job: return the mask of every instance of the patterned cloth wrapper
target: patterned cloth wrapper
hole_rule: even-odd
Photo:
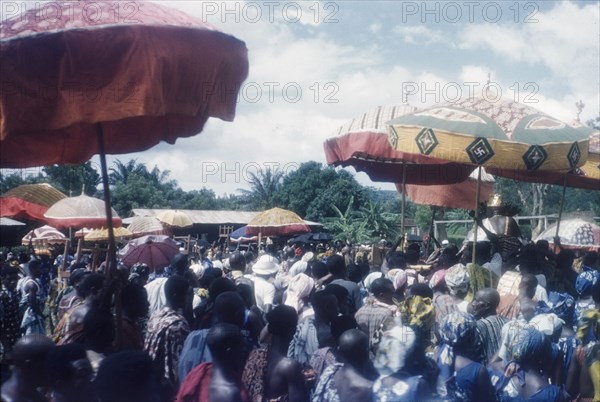
[[[512,360],[517,363],[520,364],[527,361],[543,358],[545,353],[548,349],[549,343],[542,333],[533,327],[528,326],[517,333],[515,337],[512,338],[512,341],[509,346],[508,353]]]
[[[445,278],[446,272],[445,268],[440,270],[436,271],[432,276],[429,282],[429,286],[431,289],[435,289],[439,286],[445,283]]]
[[[600,310],[596,309],[591,309],[584,312],[580,319],[578,323],[578,327],[576,337],[583,342],[584,345],[594,341],[597,341],[600,337]]]
[[[305,274],[301,273],[294,276],[291,280],[288,286],[286,299],[284,304],[293,307],[297,313],[300,313],[305,304],[305,299],[308,298],[314,288],[315,284],[314,280]]]
[[[380,375],[390,375],[398,371],[404,367],[407,357],[415,346],[416,338],[415,332],[409,327],[402,324],[401,320],[396,319],[394,326],[390,329],[383,332],[382,338],[379,344],[374,362],[375,368],[379,371]]]
[[[566,323],[573,322],[575,311],[575,301],[573,297],[567,293],[562,293],[551,291],[548,295],[548,303],[539,300],[536,310],[536,314],[542,314],[553,313]]]
[[[398,312],[403,324],[416,328],[423,334],[428,334],[432,329],[435,319],[435,315],[433,303],[430,298],[424,298],[420,296],[412,296],[399,304]]]
[[[551,352],[551,347],[549,342],[541,332],[532,327],[528,326],[519,330],[511,339],[507,349],[509,359],[509,363],[506,365],[504,373],[496,385],[496,388],[502,393],[511,393],[510,389],[512,384],[511,379],[516,377],[521,387],[525,385],[525,373],[521,365],[527,361],[532,361],[541,360],[548,356]]]
[[[498,356],[507,364],[511,359],[509,352],[510,347],[514,342],[514,340],[518,335],[520,331],[528,327],[529,325],[526,321],[522,320],[515,320],[510,321],[503,326],[501,331],[502,339],[498,353]]]
[[[556,314],[552,313],[548,313],[546,314],[539,314],[533,317],[529,322],[530,325],[545,335],[551,337],[555,334],[561,332],[564,321],[559,318]]]
[[[575,286],[577,291],[579,295],[589,292],[593,286],[597,283],[600,278],[600,272],[596,271],[585,271],[580,274],[577,277]]]
[[[407,274],[404,270],[400,269],[393,269],[389,271],[388,272],[387,277],[392,281],[396,290],[403,288],[407,283],[408,278]]]
[[[455,353],[455,347],[461,347],[469,344],[473,344],[475,339],[476,320],[473,315],[457,311],[450,314],[443,319],[439,330],[439,334],[441,342],[437,360],[438,365],[440,368],[440,379],[444,381],[451,377],[454,373]]]
[[[449,290],[452,295],[463,294],[467,293],[469,286],[469,275],[466,266],[462,264],[456,264],[447,270],[445,276],[445,281],[447,286]]]
[[[475,294],[481,289],[486,288],[494,288],[498,283],[499,279],[496,274],[489,270],[477,264],[471,264],[473,263],[467,265],[467,271],[469,278],[469,283],[467,295],[465,296],[465,300],[469,302],[475,299]]]

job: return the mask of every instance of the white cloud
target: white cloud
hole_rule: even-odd
[[[368,28],[371,33],[376,33],[380,32],[381,28],[382,28],[382,24],[380,23],[372,23],[374,24],[370,24]]]
[[[561,80],[569,89],[575,98],[580,97],[591,107],[583,113],[591,117],[598,113],[600,102],[598,91],[600,84],[599,70],[600,66],[600,42],[598,34],[598,24],[600,13],[596,3],[580,6],[570,2],[562,1],[547,12],[539,12],[536,16],[538,23],[502,25],[479,24],[467,25],[459,35],[462,49],[490,51],[504,58],[515,65],[522,63],[532,66],[539,65],[547,67],[553,74],[553,80]],[[544,92],[542,87],[540,92]]]
[[[393,32],[400,35],[406,44],[423,44],[427,45],[437,43],[445,43],[449,45],[450,43],[440,30],[433,30],[423,25],[417,25],[415,26],[398,26],[394,27]]]
[[[242,19],[238,24],[217,16],[209,21],[219,28],[244,40],[249,50],[250,74],[245,88],[248,92],[241,97],[235,121],[230,124],[211,118],[202,133],[191,138],[179,139],[175,145],[160,145],[148,151],[116,157],[122,160],[131,158],[172,172],[171,176],[187,191],[205,186],[219,194],[235,192],[239,188],[247,188],[243,175],[250,169],[276,162],[287,168],[309,160],[324,162],[323,141],[348,120],[376,106],[400,104],[403,100],[403,91],[415,84],[417,92],[407,98],[411,105],[421,107],[443,100],[441,88],[450,83],[478,82],[483,86],[491,72],[491,80],[498,83],[509,96],[507,88],[513,83],[514,72],[522,66],[541,65],[538,82],[564,80],[566,91],[549,94],[540,89],[538,109],[567,121],[574,117],[574,102],[582,98],[587,105],[584,115],[594,115],[598,110],[598,37],[589,31],[597,27],[598,11],[560,2],[550,11],[538,14],[539,24],[505,26],[489,24],[483,25],[468,25],[456,38],[447,32],[422,26],[394,28],[395,34],[403,37],[405,42],[418,44],[426,51],[441,44],[462,43],[452,55],[459,58],[468,53],[470,57],[456,67],[441,69],[436,65],[421,67],[408,67],[404,60],[413,56],[410,50],[418,46],[405,46],[391,56],[386,50],[390,39],[380,34],[383,24],[373,16],[365,15],[363,27],[348,26],[348,32],[360,29],[374,38],[368,45],[361,45],[342,35],[330,35],[325,24],[312,25],[304,21],[294,24],[277,19],[270,23],[266,17],[254,23]],[[280,92],[285,84],[297,84],[303,93],[296,104]],[[201,3],[194,1],[169,3],[196,15],[202,12]],[[252,87],[262,90],[262,98],[255,103],[248,102]],[[491,65],[489,58],[490,53],[504,57],[508,62],[501,65]],[[356,177],[363,184],[372,185],[363,173]],[[591,12],[596,24],[582,14]],[[393,189],[392,185],[376,184],[384,188]],[[274,90],[272,102],[268,81]],[[295,94],[290,86],[289,96]]]

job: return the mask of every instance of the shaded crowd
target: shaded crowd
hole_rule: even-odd
[[[525,245],[507,261],[487,241],[476,244],[476,264],[471,264],[470,248],[445,244],[424,262],[420,258],[419,246],[413,243],[405,252],[383,245],[381,264],[370,264],[348,247],[333,247],[320,255],[291,244],[276,252],[271,248],[257,258],[250,252],[216,252],[191,262],[186,254],[178,254],[169,266],[152,272],[147,265],[119,266],[115,273],[92,272],[86,263],[71,263],[66,287],[55,277],[56,265],[49,259],[9,258],[2,262],[0,299],[3,401],[107,402],[298,401],[600,401],[600,278],[598,254],[591,252],[578,257],[570,249],[554,254],[545,242]]]

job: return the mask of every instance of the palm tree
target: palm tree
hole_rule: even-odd
[[[324,219],[325,228],[331,231],[334,235],[334,240],[350,241],[351,243],[362,242],[369,240],[369,234],[365,222],[355,219],[353,215],[355,211],[352,208],[354,202],[354,198],[352,195],[344,212],[334,205],[331,206],[337,216]]]
[[[275,206],[275,196],[277,192],[281,187],[282,181],[284,176],[284,172],[278,169],[268,168],[265,170],[260,169],[257,173],[249,172],[249,178],[248,182],[251,190],[241,189],[238,190],[244,195],[248,197],[253,205],[254,206],[259,209],[268,209]]]
[[[124,163],[117,159],[113,162],[113,167],[110,168],[109,181],[110,185],[115,185],[118,183],[122,183],[126,184],[130,176],[135,173],[142,174],[147,171],[147,170],[144,164],[138,164],[137,160],[133,159],[125,163]]]
[[[380,203],[370,200],[365,206],[361,206],[356,215],[356,219],[363,223],[368,231],[372,240],[379,239],[383,237],[390,238],[396,238],[398,235],[398,223],[400,220],[399,214],[384,212]]]

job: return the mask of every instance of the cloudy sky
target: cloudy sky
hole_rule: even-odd
[[[192,138],[179,139],[175,145],[161,144],[145,152],[116,157],[123,161],[134,159],[170,172],[184,190],[211,188],[219,195],[247,187],[245,176],[257,166],[271,166],[289,170],[307,160],[325,161],[322,144],[340,125],[375,106],[400,104],[405,100],[419,107],[454,98],[458,87],[466,97],[471,87],[476,96],[489,77],[504,97],[521,101],[566,121],[572,121],[576,114],[575,103],[581,99],[585,105],[582,122],[600,114],[599,80],[600,18],[598,1],[477,2],[347,1],[314,1],[292,2],[279,1],[223,2],[187,0],[167,2],[172,6],[203,19],[246,42],[249,51],[250,73],[239,97],[236,119],[232,124],[211,118],[202,133]],[[392,189],[391,185],[373,184],[362,174],[357,176],[362,183]]]

